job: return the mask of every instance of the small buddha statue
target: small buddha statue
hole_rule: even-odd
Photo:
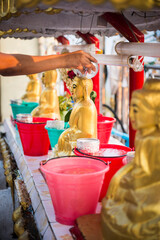
[[[76,77],[73,78],[70,90],[71,94],[75,104],[71,113],[69,121],[70,128],[66,129],[60,136],[58,142],[58,154],[59,156],[63,156],[72,155],[72,150],[76,145],[78,137],[79,138],[97,138],[97,111],[95,105],[91,99],[90,94],[93,88],[93,84],[91,79],[82,78]]]
[[[27,102],[39,102],[39,98],[41,93],[41,84],[37,77],[37,74],[30,74],[32,75],[28,75],[28,76],[30,80],[27,86],[25,94],[21,97],[21,99]]]
[[[60,120],[59,103],[57,93],[57,91],[55,87],[57,78],[57,71],[55,70],[51,71],[48,71],[43,74],[42,79],[42,83],[43,83],[45,87],[40,96],[39,105],[31,113],[33,117],[44,117],[49,118],[56,119]]]
[[[135,239],[144,240],[156,240],[160,239],[160,159],[160,79],[148,79],[141,90],[133,92],[130,109],[130,117],[133,128],[137,131],[135,141],[135,156],[133,160],[118,171],[111,180],[107,194],[102,203],[102,210],[101,214],[103,239],[108,240],[131,240]]]

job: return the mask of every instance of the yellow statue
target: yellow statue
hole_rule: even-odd
[[[59,103],[57,93],[57,91],[55,87],[57,78],[57,71],[55,70],[51,71],[47,71],[44,75],[43,73],[42,82],[45,86],[44,90],[42,92],[40,97],[39,106],[34,109],[31,114],[32,114],[33,117],[43,117],[56,119],[60,120]]]
[[[37,78],[37,74],[30,74],[32,75],[28,75],[28,76],[30,80],[28,84],[26,89],[26,93],[21,97],[21,99],[27,102],[39,102],[39,98],[41,93],[41,84],[39,80]]]
[[[81,78],[76,77],[72,80],[72,84],[70,88],[71,93],[75,104],[71,113],[70,119],[69,122],[70,128],[66,129],[60,136],[59,140],[58,141],[58,155],[61,156],[70,155],[72,154],[72,150],[76,145],[77,139],[80,138],[97,138],[97,113],[95,105],[91,99],[90,94],[93,88],[93,84],[91,79]]]
[[[160,162],[160,80],[156,79],[148,79],[145,83],[143,88],[134,92],[132,96],[131,102],[130,117],[133,128],[137,130],[135,142],[135,149],[136,147],[135,157],[132,161],[119,170],[112,179],[106,196],[102,202],[102,210],[101,214],[103,239],[108,240],[133,240],[137,239],[142,240],[156,240],[160,239]]]

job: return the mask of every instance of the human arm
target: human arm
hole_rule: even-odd
[[[38,56],[34,56],[19,54],[10,54],[0,53],[0,75],[7,76],[25,75],[37,73],[51,70],[59,68],[72,68],[79,69],[83,74],[83,67],[87,67],[89,73],[92,69],[94,71],[96,70],[92,62],[96,62],[96,59],[94,58],[89,54],[85,52],[81,51],[77,51],[75,52],[62,54],[58,55]]]

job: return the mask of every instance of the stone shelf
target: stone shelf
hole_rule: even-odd
[[[22,176],[28,192],[30,196],[34,212],[34,216],[36,224],[42,239],[47,240],[73,240],[69,230],[72,226],[68,226],[60,224],[61,223],[56,222],[55,217],[54,209],[52,203],[48,187],[39,169],[39,165],[42,160],[45,160],[52,155],[52,151],[49,151],[48,155],[39,157],[26,156],[24,155],[18,132],[13,125],[10,119],[6,119],[3,124],[6,135],[7,142],[13,154],[18,167]],[[115,143],[119,144],[119,141],[111,138],[110,143]],[[97,213],[100,212],[101,207],[100,202],[97,207]]]

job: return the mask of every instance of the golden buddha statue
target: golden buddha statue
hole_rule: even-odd
[[[69,122],[70,128],[66,129],[60,136],[58,142],[58,155],[61,156],[65,156],[72,155],[72,149],[76,146],[77,140],[77,139],[82,138],[96,138],[97,136],[97,111],[95,105],[91,99],[90,94],[93,88],[93,84],[91,79],[82,78],[76,77],[73,78],[70,90],[71,94],[75,104],[71,113]]]
[[[132,240],[136,239],[145,240],[156,240],[160,239],[160,159],[160,100],[160,80],[156,79],[148,79],[145,83],[142,89],[133,92],[130,109],[130,117],[133,128],[137,130],[135,142],[135,158],[129,163],[122,168],[115,174],[110,183],[106,197],[102,200],[102,210],[101,214],[103,239],[108,240]]]
[[[48,71],[43,74],[42,78],[42,82],[45,86],[45,87],[41,94],[39,102],[39,106],[36,107],[31,113],[33,117],[43,117],[56,119],[60,120],[59,103],[57,93],[57,91],[55,87],[57,78],[57,71],[55,70],[51,71]]]
[[[41,84],[37,77],[37,74],[33,74],[29,75],[26,76],[28,76],[30,80],[28,84],[26,89],[26,93],[21,97],[21,99],[27,102],[39,102],[39,98],[41,93]]]

